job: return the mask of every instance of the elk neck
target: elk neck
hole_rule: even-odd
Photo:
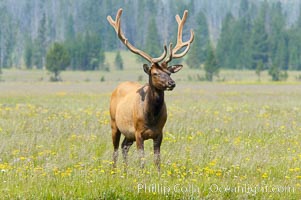
[[[156,121],[157,117],[160,116],[164,102],[164,91],[156,88],[153,85],[151,81],[149,81],[149,86],[146,92],[146,107],[145,109],[147,118],[151,121]]]

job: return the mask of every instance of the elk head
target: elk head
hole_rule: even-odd
[[[143,67],[144,71],[148,74],[149,78],[149,84],[155,88],[159,90],[172,90],[176,85],[174,80],[170,76],[171,74],[179,71],[184,66],[178,65],[168,66],[168,63],[174,58],[180,58],[186,55],[190,48],[191,43],[193,42],[194,37],[194,33],[191,29],[191,33],[189,41],[184,42],[182,40],[182,30],[188,14],[188,10],[185,10],[182,18],[178,15],[176,15],[176,20],[178,24],[177,43],[175,47],[170,43],[169,48],[169,54],[166,59],[167,53],[167,48],[164,44],[164,50],[161,56],[157,58],[152,57],[146,53],[136,48],[131,44],[130,44],[128,40],[124,35],[121,29],[121,22],[120,18],[122,13],[122,9],[119,9],[117,13],[115,21],[110,16],[106,17],[109,22],[114,28],[119,38],[130,51],[134,53],[139,55],[145,59],[150,62],[150,65],[144,64]],[[178,53],[178,51],[185,47],[186,47],[182,52]]]

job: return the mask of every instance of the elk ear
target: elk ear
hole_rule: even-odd
[[[167,69],[170,71],[168,72],[175,73],[181,70],[183,66],[184,65],[172,65],[174,66],[169,66]]]
[[[150,73],[150,68],[146,63],[145,65],[144,63],[143,68],[145,72],[145,73],[149,75]]]

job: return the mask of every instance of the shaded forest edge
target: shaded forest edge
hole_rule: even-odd
[[[177,1],[165,0],[153,0],[147,1],[129,0],[125,1],[117,0],[96,0],[84,1],[80,0],[75,3],[71,0],[61,1],[51,1],[37,0],[29,1],[21,0],[15,4],[11,1],[0,1],[0,68],[33,68],[42,69],[46,67],[47,53],[53,47],[54,43],[58,43],[66,49],[70,58],[67,69],[78,70],[108,70],[104,52],[124,50],[123,46],[117,38],[115,33],[106,20],[107,15],[114,15],[119,7],[124,7],[124,13],[122,17],[125,34],[132,43],[155,57],[162,49],[163,44],[171,42],[175,43],[176,31],[177,26],[174,17],[177,13],[181,15],[185,9],[190,10],[186,26],[183,32],[189,34],[189,28],[194,29],[196,37],[193,45],[185,60],[190,68],[208,68],[207,64],[214,63],[214,68],[235,69],[246,69],[255,70],[259,78],[262,70],[268,70],[271,76],[278,78],[285,77],[285,70],[301,70],[301,16],[299,12],[300,5],[296,2],[266,1],[252,1],[248,0],[215,2],[207,0],[201,2],[190,0]]]

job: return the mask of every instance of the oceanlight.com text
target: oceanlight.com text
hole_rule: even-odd
[[[258,193],[295,193],[296,191],[295,187],[287,186],[279,186],[281,185],[273,186],[266,185],[262,186],[260,185],[254,186],[246,184],[239,185],[235,186],[222,186],[217,184],[213,184],[209,187],[209,191],[212,193],[244,193],[256,195]]]

